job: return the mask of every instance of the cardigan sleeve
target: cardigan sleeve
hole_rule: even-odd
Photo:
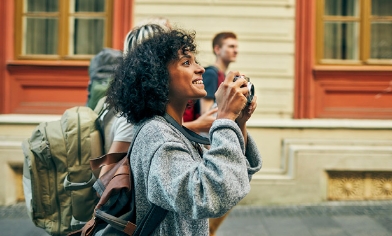
[[[160,144],[154,152],[149,169],[147,179],[148,193],[147,193],[149,201],[166,209],[190,218],[195,219],[218,217],[224,214],[234,206],[250,192],[249,176],[261,168],[261,161],[256,154],[256,150],[253,146],[249,146],[249,158],[244,155],[245,151],[244,142],[241,132],[237,125],[232,121],[219,119],[215,121],[211,130],[211,146],[209,150],[205,151],[202,158],[198,155],[196,150],[190,149],[186,142],[168,130],[165,134],[164,142],[155,135],[151,135],[150,142],[154,142],[155,137]]]
[[[243,155],[245,155],[249,180],[250,181],[253,175],[261,169],[262,165],[262,159],[256,144],[252,137],[248,132],[248,140],[246,148],[245,143],[241,131],[238,126],[234,121],[226,119],[220,119],[215,121],[210,131],[210,140],[213,141],[216,136],[225,136],[225,131],[218,132],[219,130],[224,128],[231,127],[235,132],[239,142]],[[220,146],[221,144],[220,142],[221,138],[218,138],[214,144],[214,146]],[[237,140],[230,140],[228,136],[225,142],[232,142],[234,146]],[[213,145],[210,146],[213,147]]]

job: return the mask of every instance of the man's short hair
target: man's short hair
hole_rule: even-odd
[[[223,32],[216,34],[213,39],[212,44],[212,46],[213,50],[215,46],[218,45],[220,48],[222,45],[224,40],[228,38],[232,38],[237,39],[237,37],[235,33],[231,32]]]

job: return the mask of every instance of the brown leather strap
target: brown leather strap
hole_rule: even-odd
[[[74,231],[67,234],[67,236],[81,236],[82,230],[83,229],[79,229],[79,230]]]
[[[99,209],[109,200],[111,196],[117,192],[122,189],[127,189],[127,193],[130,193],[130,191],[129,187],[131,183],[130,182],[129,175],[118,175],[114,181],[111,181],[107,187],[108,190],[105,190],[100,198],[99,202],[97,204],[95,209]]]
[[[106,154],[94,159],[90,159],[90,162],[91,170],[96,178],[99,178],[115,166],[117,162],[118,162],[124,157],[128,154],[124,152],[120,152],[118,153],[110,153]]]
[[[82,227],[82,232],[81,236],[92,236],[94,231],[95,225],[96,227],[96,222],[94,218],[90,220],[84,225],[83,229]]]
[[[127,225],[126,226],[123,231],[125,233],[128,235],[132,236],[135,231],[137,227],[136,225],[128,221]]]
[[[116,163],[122,159],[123,157],[127,155],[127,153],[110,153],[106,154],[94,159],[90,159],[90,165],[92,170],[95,171],[99,169],[103,166],[109,165],[115,163]],[[102,175],[101,173],[100,175]]]
[[[116,163],[106,166],[102,170],[102,172],[106,171],[104,172],[106,173],[101,173],[99,178],[100,180],[106,187],[107,189],[107,185],[111,182],[114,177],[120,174],[130,174],[130,166],[128,157],[125,157]],[[124,167],[122,168],[121,166],[125,166],[125,169]]]

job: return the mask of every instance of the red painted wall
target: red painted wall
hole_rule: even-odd
[[[0,37],[0,114],[14,113],[25,114],[62,114],[66,108],[78,105],[85,105],[87,97],[88,73],[89,60],[79,61],[49,61],[27,60],[16,60],[14,54],[14,1],[0,1],[0,34],[5,37]],[[118,49],[122,49],[124,38],[132,26],[133,4],[133,0],[115,0],[113,8],[113,30],[112,47]]]
[[[315,64],[315,0],[296,0],[296,34],[294,118],[364,118],[387,119],[392,118],[392,95],[390,89],[392,78],[392,66],[316,66]],[[26,113],[33,114],[37,113],[60,114],[67,108],[77,105],[84,105],[87,97],[86,91],[89,78],[87,73],[89,61],[43,61],[15,60],[14,53],[14,1],[0,1],[0,35],[5,36],[0,38],[0,114],[11,113]],[[113,8],[113,28],[112,48],[122,49],[123,39],[132,26],[133,0],[115,0]]]

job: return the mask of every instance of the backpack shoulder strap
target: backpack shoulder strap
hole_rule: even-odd
[[[212,65],[205,67],[206,71],[208,69],[212,69],[216,74],[218,82],[217,80],[217,86],[216,90],[217,90],[220,84],[225,80],[225,76],[224,72],[220,71],[216,66]]]
[[[106,96],[105,96],[100,99],[98,101],[95,107],[94,108],[94,112],[96,112],[99,116],[102,113],[105,107]]]

